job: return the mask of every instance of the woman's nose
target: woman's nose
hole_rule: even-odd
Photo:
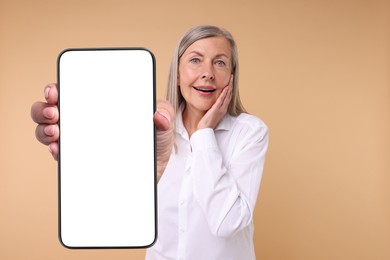
[[[214,73],[214,69],[212,65],[210,64],[205,64],[203,67],[202,75],[202,79],[214,80],[215,76]]]

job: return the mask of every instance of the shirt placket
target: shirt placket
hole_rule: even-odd
[[[179,202],[178,209],[179,214],[178,223],[178,235],[179,239],[178,244],[178,260],[185,260],[186,256],[188,237],[188,203],[191,192],[192,192],[190,179],[191,165],[192,158],[189,144],[187,148],[188,150],[188,155],[184,173],[183,176],[181,188],[180,190],[178,204]]]

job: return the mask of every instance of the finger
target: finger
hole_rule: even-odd
[[[153,117],[157,130],[157,180],[159,181],[165,169],[169,159],[174,141],[174,122],[175,114],[173,106],[169,102],[165,100],[157,100],[157,108],[156,112]]]
[[[48,104],[43,102],[36,102],[32,105],[31,110],[31,116],[34,122],[38,123],[39,124],[55,124],[58,122],[59,114],[57,106]]]
[[[172,105],[169,101],[165,100],[158,100],[157,103],[157,111],[161,110],[162,112],[164,109],[167,114],[163,114],[172,122],[173,122],[172,118],[173,119],[175,115],[174,109]]]
[[[224,106],[226,109],[229,105],[232,97],[232,92],[233,88],[234,78],[233,73],[230,77],[230,79],[228,85],[224,88],[226,89],[226,93],[222,102],[221,107]]]
[[[219,96],[216,102],[215,101],[215,106],[217,109],[223,106],[225,100],[228,92],[228,88],[226,85],[222,91]]]
[[[164,110],[160,109],[160,110],[155,112],[153,119],[157,129],[160,130],[165,131],[169,129],[170,127],[170,121],[168,117],[164,114],[166,114],[168,113]]]
[[[228,107],[230,103],[232,98],[233,92],[233,87],[234,86],[230,85],[228,87],[228,92],[224,102],[224,104],[225,102]]]
[[[173,107],[168,101],[164,100],[161,100],[157,101],[157,110],[153,117],[154,121],[155,124],[158,130],[166,131],[167,130],[171,128],[173,128],[174,114],[174,109]]]
[[[233,74],[231,74],[230,79],[228,85],[229,87],[229,85],[233,87],[234,82],[234,78]]]
[[[57,142],[59,137],[59,129],[58,125],[49,125],[41,124],[36,127],[35,135],[38,140],[38,141],[46,145],[48,145],[54,142]]]
[[[48,147],[48,148],[54,159],[58,161],[58,157],[59,153],[58,155],[59,151],[58,144],[57,142],[53,142],[49,144]]]
[[[44,95],[46,100],[48,104],[53,105],[57,105],[58,101],[58,95],[57,84],[53,83],[52,83],[46,86],[44,90]]]

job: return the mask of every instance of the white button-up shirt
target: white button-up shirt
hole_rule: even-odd
[[[147,250],[146,260],[174,259],[197,260],[248,260],[255,259],[255,253],[253,241],[254,228],[253,223],[253,214],[262,176],[265,157],[268,145],[268,130],[266,125],[255,116],[243,113],[237,117],[233,117],[227,114],[221,121],[215,129],[207,128],[196,131],[190,138],[182,123],[182,106],[176,117],[176,140],[177,150],[173,151],[166,169],[161,178],[158,185],[158,238],[155,244]]]

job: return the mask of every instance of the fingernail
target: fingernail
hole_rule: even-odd
[[[48,99],[49,98],[50,86],[47,86],[44,91],[45,99]]]
[[[49,151],[52,155],[53,153],[53,152],[50,146],[50,145],[49,143],[48,148]]]
[[[55,126],[53,125],[49,125],[44,128],[44,133],[49,136],[53,136],[55,131]]]
[[[55,114],[54,108],[50,107],[45,108],[43,109],[43,113],[44,117],[48,118],[46,119],[50,119],[54,118],[54,114]]]
[[[157,110],[156,113],[157,113],[165,118],[170,122],[172,121],[169,119],[168,112],[163,109],[161,110]]]

